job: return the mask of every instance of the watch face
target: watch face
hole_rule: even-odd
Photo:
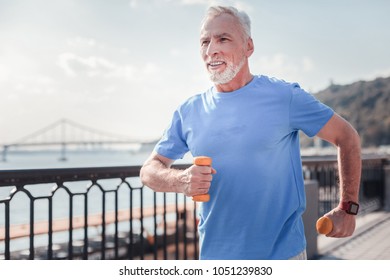
[[[357,215],[356,214],[358,213],[359,205],[354,203],[351,203],[349,209],[348,213],[353,214]]]

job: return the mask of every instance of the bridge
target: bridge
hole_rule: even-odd
[[[66,160],[66,152],[69,146],[94,147],[98,147],[118,145],[145,144],[150,144],[147,142],[121,135],[119,135],[103,131],[93,128],[84,125],[68,119],[61,119],[45,127],[23,137],[11,143],[6,144],[2,144],[2,160],[7,161],[7,154],[11,149],[40,147],[44,148],[53,147],[59,147],[61,151],[61,155],[60,160]]]

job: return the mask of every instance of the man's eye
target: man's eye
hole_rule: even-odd
[[[228,41],[228,38],[226,38],[222,37],[220,40],[221,42],[225,42]]]
[[[207,46],[209,43],[210,42],[206,40],[201,42],[201,46]]]

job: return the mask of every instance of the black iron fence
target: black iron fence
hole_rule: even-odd
[[[0,201],[0,255],[4,259],[167,259],[189,259],[197,257],[196,208],[193,201],[188,201],[184,195],[175,194],[157,193],[143,187],[139,180],[140,166],[131,166],[127,167],[79,168],[0,171],[0,188],[3,192]]]
[[[147,188],[143,187],[139,179],[140,166],[124,166],[116,167],[76,168],[0,171],[0,259],[196,259],[198,255],[197,214],[196,204],[181,194],[156,193]],[[319,202],[318,217],[337,205],[339,196],[337,182],[337,166],[335,158],[326,160],[304,159],[304,178],[319,180]],[[384,188],[384,179],[383,166],[388,163],[385,158],[365,158],[363,162],[363,168],[360,198],[362,213],[379,209],[383,206]],[[183,165],[176,168],[187,167]]]
[[[318,216],[321,216],[337,206],[339,202],[339,197],[340,197],[338,184],[339,180],[338,175],[338,169],[336,157],[323,158],[319,157],[317,158],[308,158],[303,160],[304,178],[306,179],[317,180],[319,185],[319,192],[318,203],[319,207],[318,212]],[[387,157],[369,156],[364,156],[362,160],[362,172],[359,196],[360,208],[359,212],[361,216],[367,213],[381,209],[384,204],[384,166],[389,163]]]

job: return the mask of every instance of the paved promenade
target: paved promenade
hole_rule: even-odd
[[[363,217],[358,216],[356,231],[352,237],[338,239],[321,236],[318,237],[318,251],[320,255],[319,259],[330,260],[390,260],[390,212],[379,211],[361,216]]]

